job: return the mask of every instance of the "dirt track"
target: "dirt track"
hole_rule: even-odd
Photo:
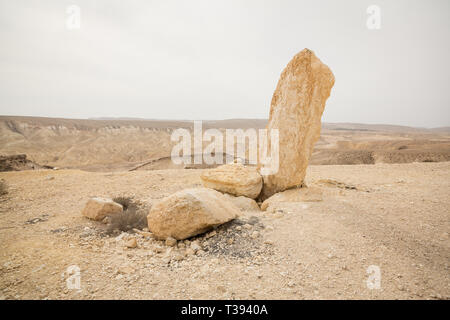
[[[46,170],[0,173],[10,186],[9,195],[1,199],[0,260],[0,296],[5,299],[57,299],[136,298],[140,299],[217,298],[246,299],[367,298],[450,298],[449,258],[450,254],[450,162],[437,163],[391,164],[341,166],[310,166],[306,183],[323,189],[323,202],[287,203],[274,208],[271,212],[248,212],[238,221],[229,225],[207,240],[202,237],[205,254],[180,258],[185,252],[182,244],[172,249],[157,241],[138,237],[139,248],[125,249],[122,241],[100,234],[104,225],[80,217],[80,212],[89,196],[133,195],[140,200],[160,198],[182,188],[198,186],[200,170],[174,170],[98,173],[67,170],[54,171]],[[67,289],[65,270],[73,264],[81,268],[81,291]],[[381,289],[367,289],[367,268],[371,265],[379,266],[381,273]],[[319,183],[320,179],[333,179],[358,189],[352,190]],[[247,235],[255,230],[262,233],[255,240]],[[234,243],[228,246],[223,241],[233,237]],[[243,223],[250,223],[251,229],[242,228]]]

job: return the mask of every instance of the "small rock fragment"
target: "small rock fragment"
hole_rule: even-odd
[[[103,224],[107,224],[111,222],[111,218],[107,216],[108,217],[105,217],[102,221]]]
[[[184,259],[184,256],[180,254],[175,254],[173,258],[175,261],[180,261]]]
[[[130,266],[121,266],[118,271],[119,274],[130,274],[135,272],[135,270]]]
[[[207,240],[208,239],[216,235],[217,234],[216,230],[214,230],[212,231],[207,234],[206,235]]]
[[[192,242],[190,246],[191,249],[195,252],[196,252],[202,249],[202,248],[199,244],[198,242]]]
[[[165,250],[160,246],[155,246],[154,249],[155,252],[157,253],[161,253]]]
[[[165,243],[167,246],[171,246],[171,247],[176,245],[177,244],[177,240],[171,237],[167,237],[165,241]]]
[[[94,220],[99,221],[103,220],[106,216],[115,214],[119,213],[123,211],[122,205],[117,203],[110,199],[104,198],[92,198],[88,200],[88,201],[85,207],[82,212],[82,215]]]
[[[136,238],[133,238],[129,239],[129,240],[125,242],[125,246],[129,248],[135,248],[137,247],[137,243]]]
[[[259,232],[257,231],[255,231],[251,234],[251,238],[254,239],[255,239],[259,237]]]

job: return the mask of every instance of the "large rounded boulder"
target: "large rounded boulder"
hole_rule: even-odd
[[[237,217],[241,214],[240,210],[230,201],[226,199],[224,195],[214,190],[206,188],[194,188],[192,189],[184,189],[160,200],[153,205],[147,217],[149,230],[153,233],[156,238],[163,239],[170,237],[180,240],[188,238],[205,232],[217,226],[227,222]]]

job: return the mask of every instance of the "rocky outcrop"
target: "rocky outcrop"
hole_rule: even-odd
[[[148,225],[149,229],[157,239],[166,239],[170,237],[181,240],[206,232],[214,227],[229,221],[237,217],[241,214],[240,210],[221,193],[211,189],[203,188],[197,188],[195,189],[186,189],[175,193],[155,203],[152,207],[147,217]]]
[[[259,196],[262,186],[262,178],[256,168],[245,166],[239,163],[233,163],[220,166],[216,168],[204,172],[201,176],[202,183],[205,187],[210,188],[237,196],[245,196],[253,199]]]
[[[307,167],[315,142],[319,139],[321,126],[321,118],[325,105],[335,81],[331,70],[317,58],[311,50],[305,48],[290,61],[282,73],[272,99],[267,130],[279,129],[279,158],[278,171],[264,176],[264,183],[261,197],[265,199],[278,192],[301,185],[304,179]],[[272,141],[269,140],[269,148],[273,148]]]
[[[38,164],[28,159],[26,154],[19,154],[17,155],[0,155],[0,172],[9,171],[35,170],[38,169],[53,169],[53,167],[44,165],[44,166]]]
[[[92,198],[88,200],[88,201],[85,207],[82,212],[82,215],[91,219],[98,221],[102,220],[107,216],[113,215],[122,212],[123,208],[121,204],[117,203],[110,199],[104,198]]]
[[[264,201],[261,206],[261,210],[265,211],[270,206],[272,206],[278,203],[295,202],[318,202],[323,200],[322,192],[319,188],[311,187],[305,187],[303,188],[298,188],[287,190],[283,192],[277,193],[273,195]]]

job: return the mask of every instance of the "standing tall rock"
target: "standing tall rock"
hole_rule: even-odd
[[[320,138],[321,120],[326,101],[334,84],[334,76],[330,69],[318,59],[310,49],[304,49],[291,60],[283,71],[272,98],[269,120],[267,127],[269,133],[271,129],[279,129],[279,165],[276,173],[263,176],[264,182],[261,197],[265,199],[273,194],[303,184],[309,159],[315,143]],[[268,144],[269,148],[273,148],[273,142],[269,139]]]

